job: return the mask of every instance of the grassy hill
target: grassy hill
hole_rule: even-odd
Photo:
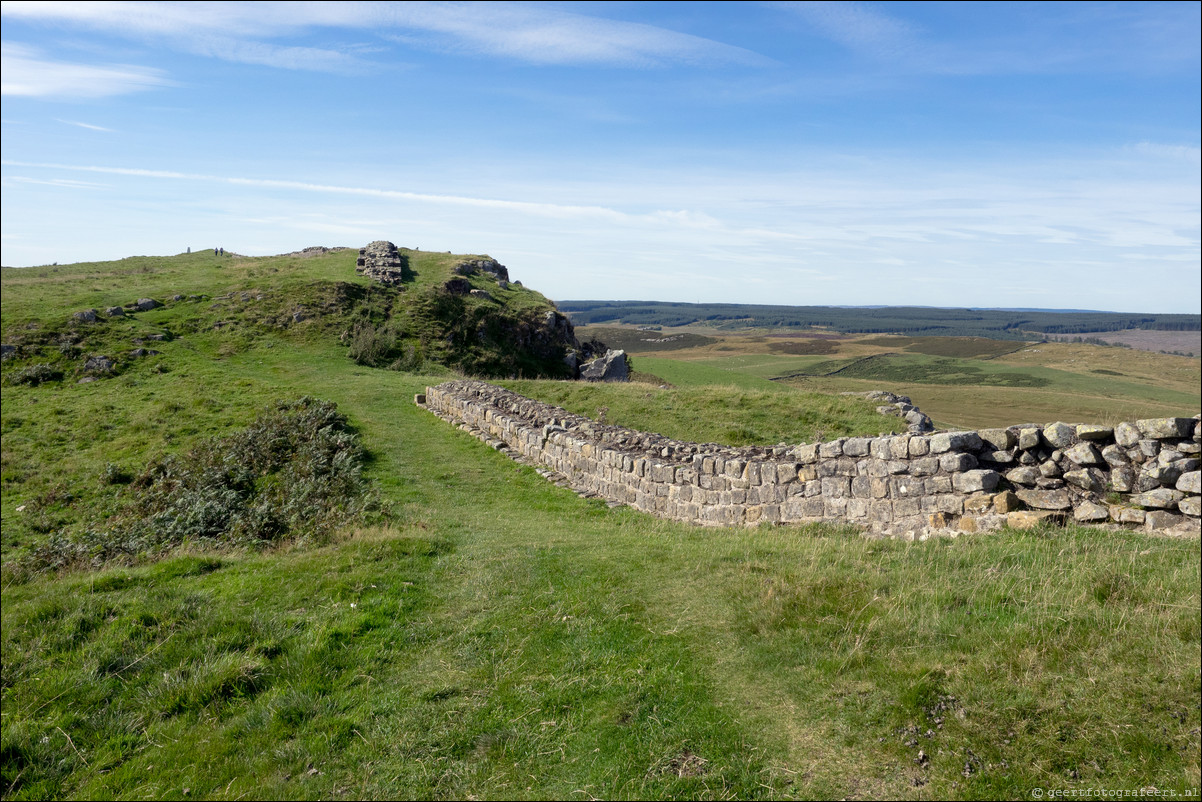
[[[1,338],[24,349],[4,363],[2,463],[2,749],[0,791],[6,799],[109,797],[202,798],[1030,798],[1030,788],[1199,788],[1200,543],[1101,530],[1040,530],[914,543],[868,540],[834,527],[698,530],[577,497],[414,406],[411,396],[454,372],[428,356],[419,372],[359,365],[342,335],[397,302],[353,273],[354,252],[223,261],[206,253],[2,273]],[[305,396],[334,402],[363,453],[358,470],[375,506],[331,531],[224,546],[194,538],[164,552],[122,553],[64,570],[28,569],[28,556],[58,533],[96,532],[146,498],[138,478],[172,455],[188,470],[227,481],[263,443],[288,440],[304,456],[302,437],[268,437],[270,415]],[[880,420],[844,399],[807,395],[771,378],[772,362],[740,374],[683,353],[684,361],[635,357],[657,383],[592,389],[555,382],[525,383],[527,390],[642,426],[711,432],[714,439],[770,441],[828,430],[874,431]],[[163,307],[98,324],[73,323],[74,311],[128,303],[144,296],[166,301]],[[414,294],[444,279],[460,256],[414,253]],[[244,483],[265,499],[299,474],[271,468]],[[83,384],[85,357],[100,351],[117,359],[117,369]],[[63,376],[38,383],[8,383],[35,363]],[[828,360],[841,355],[768,352],[767,356]]]

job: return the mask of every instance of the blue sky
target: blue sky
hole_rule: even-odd
[[[1200,242],[1200,3],[689,3],[4,3],[3,8],[2,262],[16,266],[173,253],[214,246],[254,255],[388,239],[407,247],[493,255],[517,278],[552,297],[762,303],[1049,307],[1197,313],[1202,305]]]

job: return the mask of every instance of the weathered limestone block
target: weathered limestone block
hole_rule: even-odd
[[[843,456],[843,445],[846,439],[838,439],[836,440],[820,444],[818,452],[820,457],[825,459],[839,457]]]
[[[1151,510],[1146,513],[1145,524],[1145,528],[1149,531],[1156,531],[1170,529],[1174,528],[1186,522],[1186,517],[1181,515],[1163,510]]]
[[[1198,496],[1191,496],[1178,501],[1178,508],[1181,512],[1193,518],[1199,518],[1202,514],[1202,499]]]
[[[1107,485],[1105,474],[1095,468],[1085,468],[1066,472],[1063,477],[1066,483],[1090,492],[1097,493],[1104,491]]]
[[[995,490],[1001,477],[997,472],[990,470],[969,470],[953,477],[953,485],[958,492],[969,493]]]
[[[1079,424],[1076,428],[1076,432],[1078,439],[1085,441],[1098,441],[1110,439],[1114,433],[1113,427],[1099,425],[1083,424]]]
[[[1105,521],[1109,519],[1110,514],[1108,508],[1100,504],[1090,501],[1084,501],[1077,505],[1074,511],[1074,519],[1079,522],[1090,523]]]
[[[981,448],[981,439],[976,432],[961,431],[963,432],[948,432],[931,435],[929,439],[931,454],[942,454],[954,450],[966,450],[975,451]]]
[[[850,495],[850,479],[846,477],[825,477],[821,479],[821,493],[824,497],[831,498],[844,497]]]
[[[1009,465],[1016,462],[1016,458],[1011,451],[999,451],[989,451],[983,452],[980,456],[981,461],[996,465]]]
[[[1155,481],[1158,485],[1171,488],[1175,486],[1179,478],[1184,472],[1181,467],[1177,467],[1180,463],[1164,465],[1158,464],[1144,470],[1141,474]]]
[[[887,437],[878,437],[870,439],[869,448],[869,452],[871,457],[882,460],[886,460],[890,459],[892,455],[891,446],[891,438]]]
[[[1122,466],[1113,468],[1110,474],[1110,485],[1113,490],[1123,493],[1132,492],[1136,484],[1136,475],[1134,470],[1128,466]]]
[[[1075,444],[1077,440],[1076,427],[1062,422],[1057,422],[1046,425],[1043,429],[1043,439],[1052,447],[1058,449],[1062,449]]]
[[[1111,519],[1119,523],[1136,524],[1144,524],[1146,515],[1145,510],[1116,505],[1109,508]]]
[[[966,513],[980,513],[988,511],[992,509],[994,501],[994,496],[986,492],[979,492],[971,495],[963,500],[963,508]]]
[[[984,429],[978,431],[978,435],[983,442],[991,446],[994,451],[1007,451],[1014,448],[1018,441],[1016,434],[1012,431],[1008,429]]]
[[[1147,508],[1172,510],[1177,508],[1179,501],[1184,498],[1185,494],[1174,489],[1161,488],[1144,492],[1133,496],[1131,500],[1134,504]]]
[[[922,457],[910,461],[910,474],[914,476],[928,476],[936,474],[940,468],[939,458],[933,457]]]
[[[793,448],[793,453],[798,461],[804,464],[813,464],[817,462],[818,458],[818,446],[814,444],[803,444]]]
[[[1065,450],[1064,455],[1073,462],[1084,467],[1091,467],[1105,464],[1104,460],[1095,446],[1088,442],[1081,442],[1072,446]]]
[[[947,476],[934,476],[926,479],[926,491],[933,494],[938,493],[949,493],[953,491],[953,487],[951,477]]]
[[[1013,484],[1030,486],[1034,486],[1041,475],[1037,469],[1024,466],[1007,471],[1005,475],[1006,479]]]
[[[999,493],[993,496],[993,511],[1000,514],[1005,514],[1017,510],[1021,507],[1022,502],[1014,492],[1007,490]]]
[[[1022,489],[1015,491],[1018,498],[1030,507],[1042,510],[1064,510],[1072,508],[1071,500],[1067,492],[1063,490],[1039,490]]]
[[[1039,471],[1042,477],[1047,478],[1058,478],[1064,473],[1055,460],[1050,459],[1039,464]]]
[[[1039,428],[1028,427],[1026,428],[1020,428],[1018,432],[1018,447],[1020,450],[1027,451],[1038,448],[1042,443],[1042,437]]]
[[[862,438],[849,438],[844,441],[843,446],[843,454],[851,457],[865,456],[869,455],[871,438],[864,437]]]
[[[919,516],[921,512],[919,500],[915,498],[893,499],[893,511],[894,519]]]
[[[909,442],[911,438],[907,435],[901,435],[891,439],[890,444],[890,449],[891,455],[894,460],[906,460],[909,456]]]
[[[1117,467],[1131,464],[1130,460],[1124,449],[1117,445],[1112,444],[1105,446],[1102,450],[1102,456],[1106,463],[1113,467]]]
[[[947,453],[940,457],[939,462],[941,470],[951,473],[971,470],[977,467],[978,463],[977,459],[974,455],[965,453],[954,453]]]
[[[1182,492],[1197,495],[1202,493],[1202,471],[1194,470],[1189,472],[1181,474],[1175,484],[1175,489]]]
[[[1033,528],[1044,524],[1063,525],[1066,519],[1066,513],[1050,510],[1042,510],[1038,511],[1016,511],[1006,514],[1006,525],[1012,528],[1019,529]]]
[[[909,443],[909,456],[912,458],[925,456],[929,453],[930,443],[928,438],[919,436],[910,438]]]
[[[1138,420],[1134,423],[1145,438],[1158,439],[1187,438],[1193,435],[1196,422],[1191,418],[1173,418],[1163,418]]]
[[[1122,422],[1115,426],[1114,435],[1116,443],[1121,447],[1128,448],[1133,446],[1141,439],[1142,435],[1138,427],[1132,423]]]
[[[1157,457],[1161,447],[1159,440],[1148,438],[1139,440],[1137,447],[1141,456],[1144,457],[1144,461]]]

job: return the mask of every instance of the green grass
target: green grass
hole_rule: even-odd
[[[862,399],[793,390],[789,388],[750,389],[732,385],[710,385],[661,388],[647,384],[595,384],[575,382],[511,381],[502,384],[518,393],[559,406],[577,414],[632,429],[656,432],[682,441],[712,443],[733,446],[812,442],[844,436],[874,436],[884,431],[904,431],[906,424],[899,417],[876,414],[876,404]]]
[[[1200,575],[1200,542],[1085,529],[1010,532],[920,543],[869,540],[834,527],[701,530],[579,498],[413,405],[412,394],[443,379],[356,366],[342,345],[316,325],[231,338],[227,329],[186,331],[111,379],[5,387],[0,399],[3,424],[0,791],[6,799],[59,798],[1030,798],[1030,788],[1199,788]],[[392,511],[387,524],[344,533],[322,548],[178,550],[159,562],[20,578],[11,561],[51,531],[89,519],[119,488],[104,481],[109,464],[131,471],[161,453],[184,454],[201,439],[244,426],[267,403],[305,394],[333,401],[348,415],[370,456],[364,472]],[[636,365],[678,385],[676,392],[624,387],[567,400],[662,422],[691,415],[684,427],[723,425],[730,406],[757,407],[803,397],[765,381],[696,364],[639,358]],[[49,320],[83,304],[58,283],[40,308],[36,276],[12,284],[4,271],[4,327],[23,309]],[[123,297],[140,298],[160,273],[121,275]],[[150,322],[176,327],[183,305]]]

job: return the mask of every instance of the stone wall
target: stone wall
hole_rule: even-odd
[[[1200,417],[1141,420],[1112,427],[1057,423],[982,430],[847,438],[793,447],[731,447],[675,441],[658,435],[605,425],[483,382],[454,381],[430,388],[416,400],[434,413],[583,494],[625,504],[657,516],[704,525],[744,525],[824,521],[851,523],[880,534],[913,537],[939,530],[974,531],[1049,522],[1107,523],[1196,535],[1200,513]]]

